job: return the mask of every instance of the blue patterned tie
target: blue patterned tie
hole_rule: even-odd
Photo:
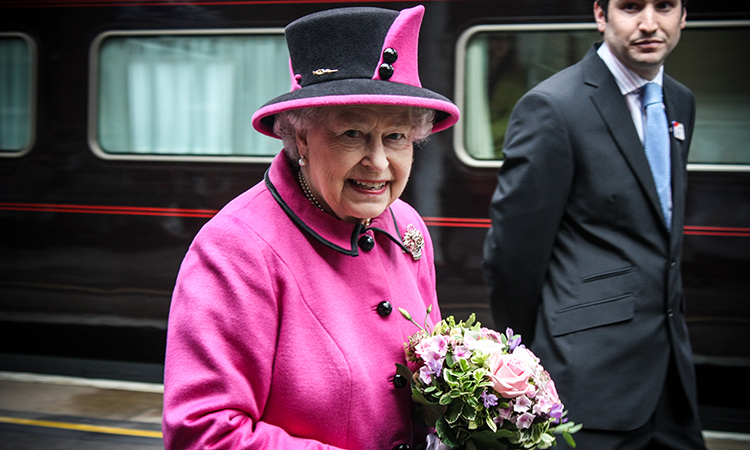
[[[643,97],[643,102],[646,112],[645,145],[645,152],[650,166],[657,190],[667,227],[671,228],[672,201],[671,194],[670,142],[667,119],[662,100],[662,88],[656,83],[650,82],[645,85]]]

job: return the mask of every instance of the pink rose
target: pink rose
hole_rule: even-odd
[[[544,388],[544,392],[551,401],[555,403],[559,403],[560,399],[554,382],[552,379],[549,379]],[[549,378],[549,375],[545,372],[546,376]]]
[[[493,389],[506,398],[514,398],[524,394],[533,392],[533,386],[528,382],[533,373],[526,363],[517,356],[512,354],[504,354],[497,352],[492,354],[489,360],[490,378],[493,384]]]

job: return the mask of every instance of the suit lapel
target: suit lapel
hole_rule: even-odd
[[[592,90],[590,97],[606,125],[609,132],[649,200],[653,212],[658,216],[666,231],[666,224],[662,213],[657,191],[643,145],[632,122],[630,111],[618,87],[614,78],[604,63],[595,52],[590,52],[583,61],[585,65],[584,70],[585,83],[596,88]],[[674,171],[674,162],[673,158],[672,165]]]
[[[670,131],[672,187],[673,205],[673,219],[678,219],[684,217],[685,191],[683,188],[687,183],[685,170],[687,158],[687,149],[685,146],[685,141],[676,140],[673,128],[673,119],[679,117],[678,112],[681,110],[676,100],[677,96],[672,86],[671,80],[666,76],[664,78],[664,100],[666,112],[669,121]],[[673,220],[673,230],[680,230],[684,225],[681,221]],[[683,126],[690,126],[690,124],[683,124]]]

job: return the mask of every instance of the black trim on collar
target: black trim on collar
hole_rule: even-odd
[[[355,229],[351,240],[352,250],[348,250],[340,246],[329,241],[321,236],[311,228],[300,218],[295,214],[282,198],[270,180],[269,174],[270,168],[264,173],[264,182],[274,198],[282,209],[301,230],[307,232],[321,243],[334,250],[349,256],[358,256],[357,241],[358,232],[361,227],[361,223]]]
[[[369,229],[382,234],[386,236],[400,247],[404,253],[409,253],[406,248],[400,240],[394,237],[384,229],[373,227],[368,228],[361,224],[356,224],[351,237],[351,250],[346,249],[324,238],[304,222],[286,203],[270,180],[269,172],[270,168],[264,173],[264,181],[271,194],[282,209],[298,228],[309,234],[324,245],[336,251],[346,255],[355,257],[359,256],[358,245],[358,237]],[[388,207],[396,230],[398,230],[396,219],[392,208]]]
[[[385,230],[375,227],[368,228],[374,231],[383,234],[395,243],[400,247],[404,253],[410,253],[404,245],[401,240],[394,237],[389,233]],[[397,223],[395,215],[393,212],[392,208],[388,207],[394,224],[395,229],[397,230],[399,229]]]

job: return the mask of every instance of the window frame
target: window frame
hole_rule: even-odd
[[[577,31],[596,30],[596,23],[591,22],[587,23],[519,24],[488,24],[478,25],[468,28],[460,35],[455,47],[456,63],[454,94],[456,104],[461,111],[465,111],[466,94],[465,90],[466,76],[466,49],[471,38],[476,34],[484,32],[511,32],[540,31]],[[454,127],[453,138],[454,150],[459,160],[467,166],[475,168],[500,168],[505,160],[481,160],[474,157],[468,152],[465,146],[465,127],[463,116]],[[750,164],[687,163],[687,171],[724,172],[750,172]],[[686,28],[731,28],[750,27],[750,21],[744,20],[740,21],[688,21]]]
[[[98,157],[105,160],[140,161],[194,162],[209,163],[270,163],[276,156],[226,156],[151,154],[118,154],[106,152],[99,144],[98,139],[99,122],[98,118],[99,66],[99,50],[102,44],[106,39],[114,37],[147,37],[174,36],[178,37],[189,36],[197,37],[206,36],[268,35],[284,35],[284,27],[267,27],[265,28],[207,29],[141,30],[112,30],[101,33],[94,38],[89,50],[89,78],[87,138],[90,150]],[[279,139],[279,153],[284,146]]]
[[[0,38],[7,37],[21,38],[27,43],[29,50],[29,59],[30,63],[29,72],[29,112],[28,116],[29,138],[26,146],[16,151],[12,150],[0,151],[0,158],[16,158],[24,156],[30,152],[36,144],[37,132],[37,117],[38,107],[37,103],[38,81],[37,75],[38,73],[38,49],[35,41],[30,35],[22,32],[16,32],[11,31],[7,32],[0,32]]]

